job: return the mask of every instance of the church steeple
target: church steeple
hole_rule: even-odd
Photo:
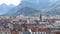
[[[40,21],[42,21],[42,15],[40,13]]]

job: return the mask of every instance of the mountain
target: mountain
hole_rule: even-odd
[[[22,8],[19,10],[17,11],[21,14],[26,15],[33,15],[37,13],[40,13],[40,11],[34,9],[29,7],[26,7]]]
[[[3,5],[0,5],[0,15],[7,13],[9,11],[9,7],[5,4],[1,4]]]
[[[46,15],[60,15],[60,7],[58,6],[54,8],[50,8],[41,10],[41,14]]]
[[[12,4],[8,5],[9,7],[9,9],[15,8],[16,6]]]
[[[20,8],[27,7],[31,7],[38,10],[45,8],[48,8],[49,6],[49,0],[44,0],[46,1],[42,0],[22,0],[22,2],[16,7]]]
[[[20,8],[27,7],[31,7],[38,10],[48,8],[54,8],[58,6],[59,4],[60,6],[60,0],[22,0],[22,2],[16,7]]]
[[[16,12],[16,8],[13,8],[9,10],[10,11],[2,15],[5,16],[14,16],[14,15]]]
[[[13,16],[22,15],[28,16],[29,15],[33,15],[37,13],[39,13],[41,12],[32,8],[26,7],[20,9],[19,10],[15,8],[11,9],[10,12],[9,12],[3,15],[9,16]],[[16,10],[17,10],[17,11],[16,12]]]
[[[47,13],[46,11],[46,15],[60,15],[60,8],[59,9],[55,9],[49,10]]]
[[[3,3],[4,4],[0,5],[0,16],[3,15],[1,16],[5,15],[4,16],[14,13],[16,9],[14,5],[13,4],[7,5]]]
[[[60,8],[57,9],[57,7],[60,7],[60,0],[53,0],[55,1],[51,0],[22,0],[20,4],[17,6],[16,7],[12,4],[8,6],[5,4],[0,5],[0,13],[1,11],[0,15],[4,14],[2,15],[15,16],[20,14],[27,15],[32,15],[42,13],[40,14],[47,15],[54,15],[52,14],[56,15],[60,15],[60,9],[59,11]],[[47,8],[51,8],[51,10],[49,9]],[[56,8],[56,9],[55,10],[55,8]],[[43,10],[44,9],[46,10]]]

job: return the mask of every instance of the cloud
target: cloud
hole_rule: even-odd
[[[22,2],[20,1],[22,0],[0,0],[0,5],[4,3],[8,5],[12,4],[16,6],[17,5]]]

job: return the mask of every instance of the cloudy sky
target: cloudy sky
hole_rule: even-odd
[[[21,0],[0,0],[0,5],[4,3],[4,4],[8,5],[12,4],[16,6],[20,3],[21,3]]]

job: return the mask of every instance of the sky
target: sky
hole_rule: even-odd
[[[20,3],[21,3],[21,0],[0,0],[0,5],[4,3],[7,5],[8,5],[12,4],[16,6]]]
[[[2,15],[8,12],[9,12],[10,8],[12,9],[14,7],[18,6],[21,2],[21,0],[0,0],[0,15]]]

